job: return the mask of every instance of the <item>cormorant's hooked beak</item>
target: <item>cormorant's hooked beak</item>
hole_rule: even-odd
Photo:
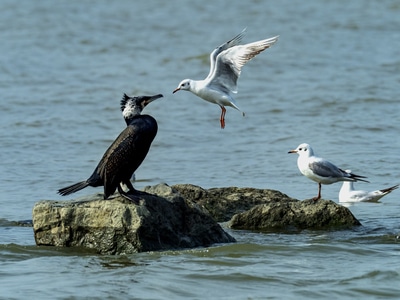
[[[158,99],[164,96],[161,94],[156,94],[158,95],[151,96],[147,96],[144,102],[144,106],[146,106],[153,101]]]
[[[181,89],[179,88],[181,87],[177,87],[173,92],[173,94]]]

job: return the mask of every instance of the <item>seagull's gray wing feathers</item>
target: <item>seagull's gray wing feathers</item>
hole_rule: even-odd
[[[310,163],[309,162],[309,167],[312,171],[315,174],[322,177],[337,177],[335,178],[350,177],[347,173],[343,171],[330,162],[325,160],[318,160]]]
[[[209,78],[210,82],[210,86],[216,85],[225,87],[235,94],[237,91],[237,80],[240,75],[242,67],[250,60],[261,52],[268,48],[276,42],[278,38],[278,36],[244,45],[234,46],[218,54],[214,71],[211,77]]]
[[[230,40],[219,46],[212,51],[210,55],[210,71],[206,79],[210,78],[214,72],[216,60],[218,55],[223,51],[239,44],[245,34],[246,30],[246,28],[244,28],[241,33],[240,33],[236,36]]]

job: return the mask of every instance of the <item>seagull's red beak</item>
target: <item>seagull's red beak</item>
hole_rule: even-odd
[[[180,87],[178,87],[172,92],[174,93],[180,90]]]
[[[288,151],[288,153],[297,153],[297,151],[295,150],[292,150]]]

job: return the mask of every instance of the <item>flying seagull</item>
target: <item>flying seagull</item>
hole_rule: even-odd
[[[245,28],[243,31],[232,39],[216,48],[210,55],[210,71],[207,77],[203,80],[199,80],[185,79],[180,82],[178,86],[173,92],[174,93],[180,90],[189,91],[201,98],[209,102],[214,103],[220,106],[221,110],[220,122],[221,128],[225,128],[225,118],[226,110],[225,106],[229,106],[241,111],[244,117],[245,113],[239,109],[233,97],[237,92],[237,81],[240,75],[242,67],[250,60],[258,54],[270,47],[278,40],[278,36],[243,45],[239,45],[245,32]]]

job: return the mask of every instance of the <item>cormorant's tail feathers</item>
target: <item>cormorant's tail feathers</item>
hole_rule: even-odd
[[[87,181],[83,181],[72,185],[58,190],[58,194],[65,196],[76,192],[90,185],[89,184]]]

